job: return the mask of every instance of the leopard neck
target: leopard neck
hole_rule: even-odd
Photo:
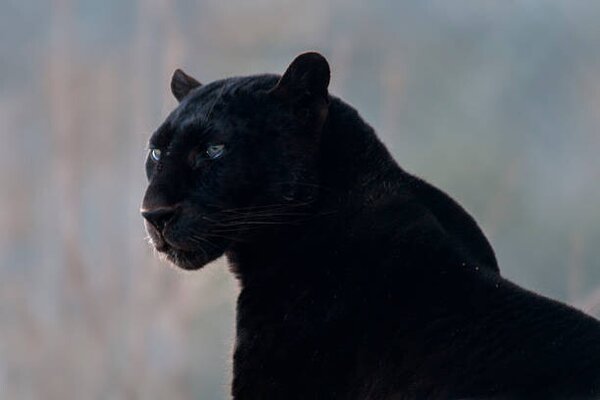
[[[331,253],[341,247],[354,221],[361,218],[366,213],[374,212],[396,198],[404,189],[407,174],[398,166],[372,129],[353,108],[336,98],[332,98],[329,114],[322,133],[319,164],[319,196],[308,209],[311,215],[304,222],[282,227],[275,227],[249,241],[236,244],[227,254],[234,272],[243,284],[253,279],[268,281],[275,275],[287,274],[292,282],[309,269],[315,269],[315,276],[326,275],[335,267],[335,258]],[[324,262],[328,257],[332,257],[330,262]]]
[[[395,196],[403,187],[407,174],[400,168],[386,148],[376,135],[372,127],[363,120],[355,109],[337,98],[332,98],[328,119],[323,131],[320,151],[320,176],[321,184],[324,189],[322,195],[326,197],[331,193],[332,200],[349,208],[375,207],[380,203]]]

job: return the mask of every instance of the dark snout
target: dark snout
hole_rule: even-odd
[[[175,182],[164,179],[157,182],[151,182],[144,196],[141,206],[140,212],[145,221],[146,231],[153,247],[175,265],[186,270],[194,270],[198,269],[222,255],[230,242],[225,238],[211,234],[212,224],[208,219],[203,217],[204,212],[201,208],[182,200],[182,195]]]
[[[143,208],[141,210],[141,215],[155,228],[160,232],[163,231],[165,226],[170,222],[174,220],[179,211],[179,207],[175,206],[160,206],[156,207],[147,209]]]
[[[173,192],[172,188],[168,187],[164,184],[158,184],[151,184],[148,188],[144,196],[141,207],[140,212],[146,223],[146,229],[153,244],[158,251],[165,252],[169,249],[168,231],[176,224],[177,220],[181,218],[181,208],[180,203],[173,198],[165,194]]]
[[[172,195],[177,192],[171,182],[162,181],[152,182],[147,189],[142,202],[140,212],[142,216],[152,228],[162,235],[168,224],[173,224],[181,212],[180,201]]]

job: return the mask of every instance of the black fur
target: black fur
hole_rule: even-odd
[[[600,322],[572,308],[522,289],[500,276],[493,250],[472,218],[446,194],[401,169],[353,107],[328,94],[329,68],[324,58],[314,52],[299,56],[281,78],[271,75],[231,78],[201,86],[177,73],[174,92],[182,102],[152,137],[150,147],[161,149],[160,161],[147,160],[149,185],[142,205],[148,231],[157,249],[182,268],[196,269],[225,253],[242,287],[237,306],[237,331],[232,392],[234,399],[369,399],[472,398],[600,398]],[[204,155],[208,146],[225,144],[225,152],[216,160]]]

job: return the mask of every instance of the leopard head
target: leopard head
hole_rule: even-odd
[[[318,196],[318,171],[319,139],[327,118],[329,103],[328,88],[330,73],[327,61],[318,53],[303,53],[293,61],[282,76],[262,75],[229,78],[203,85],[180,70],[174,72],[171,82],[171,91],[180,103],[151,136],[146,164],[148,183],[141,209],[147,231],[154,247],[175,265],[188,270],[198,269],[220,256],[238,241],[249,241],[266,231],[287,224]]]

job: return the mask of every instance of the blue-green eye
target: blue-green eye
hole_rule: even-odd
[[[152,149],[150,154],[152,159],[155,161],[159,161],[161,157],[161,151],[162,150],[154,148],[156,149]]]
[[[210,159],[215,159],[219,158],[223,155],[225,148],[226,147],[222,144],[218,144],[220,145],[211,145],[207,147],[206,153]]]

